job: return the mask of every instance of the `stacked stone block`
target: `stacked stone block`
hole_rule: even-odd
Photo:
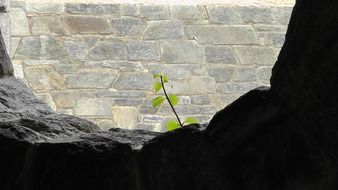
[[[214,113],[247,91],[261,85],[268,85],[272,66],[283,42],[292,7],[263,7],[220,5],[190,5],[96,4],[61,4],[27,3],[20,1],[12,1],[10,9],[11,27],[12,25],[11,52],[16,76],[23,79],[39,97],[60,113],[72,114],[95,121],[105,130],[111,126],[131,129],[139,128],[160,131],[164,130],[166,121],[174,118],[169,106],[165,104],[159,108],[152,108],[151,101],[154,96],[152,86],[154,73],[163,73],[169,76],[171,83],[167,88],[169,92],[178,94],[181,100],[176,109],[181,117],[192,116],[199,118],[201,122],[207,122]]]

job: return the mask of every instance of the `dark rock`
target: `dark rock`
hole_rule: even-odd
[[[139,172],[141,173],[140,178],[142,190],[175,190],[179,189],[202,190],[221,190],[226,189],[227,180],[220,178],[218,167],[219,161],[216,155],[216,150],[212,144],[205,138],[203,131],[199,130],[199,126],[190,125],[172,132],[169,132],[157,137],[145,144],[138,156],[137,162]]]
[[[125,190],[172,190],[176,189],[203,190],[335,190],[338,186],[338,155],[337,144],[338,134],[337,130],[338,122],[338,76],[337,57],[338,45],[336,35],[338,31],[338,2],[326,0],[297,0],[291,19],[285,43],[273,71],[271,82],[272,88],[263,87],[252,90],[222,110],[217,112],[207,127],[198,125],[190,125],[174,131],[161,134],[147,131],[137,130],[133,131],[114,128],[107,132],[99,131],[98,127],[92,123],[72,116],[57,114],[35,98],[29,89],[21,82],[14,78],[10,61],[0,38],[0,122],[0,190],[63,190],[86,189]]]

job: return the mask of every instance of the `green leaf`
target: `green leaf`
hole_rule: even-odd
[[[163,82],[166,83],[170,80],[169,79],[167,75],[162,75]]]
[[[168,97],[169,99],[169,100],[173,106],[176,106],[179,102],[179,98],[174,94],[173,94]]]
[[[163,75],[159,74],[155,74],[154,73],[153,78],[159,78]]]
[[[156,82],[153,84],[153,88],[155,91],[155,93],[159,91],[159,89],[160,91],[162,87],[162,83],[160,82]]]
[[[187,117],[184,122],[184,124],[197,124],[200,122],[195,118],[191,117]]]
[[[167,130],[170,131],[174,130],[181,127],[180,126],[180,125],[177,121],[171,120],[167,122]]]
[[[155,98],[152,100],[152,105],[153,107],[157,107],[161,105],[164,101],[165,99],[161,96],[159,96]]]

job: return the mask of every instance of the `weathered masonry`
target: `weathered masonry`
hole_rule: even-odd
[[[174,87],[168,91],[179,94],[181,102],[177,109],[180,116],[194,116],[207,123],[214,113],[247,91],[261,85],[268,85],[272,67],[283,43],[285,33],[293,5],[285,6],[246,6],[228,4],[220,5],[158,5],[136,4],[106,4],[36,3],[20,1],[11,1],[8,10],[11,22],[10,52],[14,67],[16,77],[23,79],[40,99],[49,104],[51,108],[58,112],[76,115],[93,121],[100,125],[102,129],[113,126],[130,129],[137,128],[164,131],[163,125],[171,116],[170,107],[165,105],[158,109],[151,108],[151,99],[155,96],[151,89],[153,80],[151,74],[160,72],[168,74]],[[1,27],[3,33],[8,34],[5,30]]]

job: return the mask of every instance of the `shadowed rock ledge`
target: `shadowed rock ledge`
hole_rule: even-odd
[[[338,64],[338,39],[336,35],[338,31],[338,2],[329,0],[297,0],[290,22],[285,43],[274,68],[271,80],[272,88],[262,87],[252,90],[222,110],[216,113],[206,129],[193,125],[163,134],[148,131],[112,129],[108,132],[102,132],[94,123],[75,117],[56,113],[39,101],[23,83],[13,77],[13,69],[2,40],[0,42],[0,190],[72,190],[76,189],[133,190],[175,190],[179,189],[200,190],[337,190],[338,124]]]

